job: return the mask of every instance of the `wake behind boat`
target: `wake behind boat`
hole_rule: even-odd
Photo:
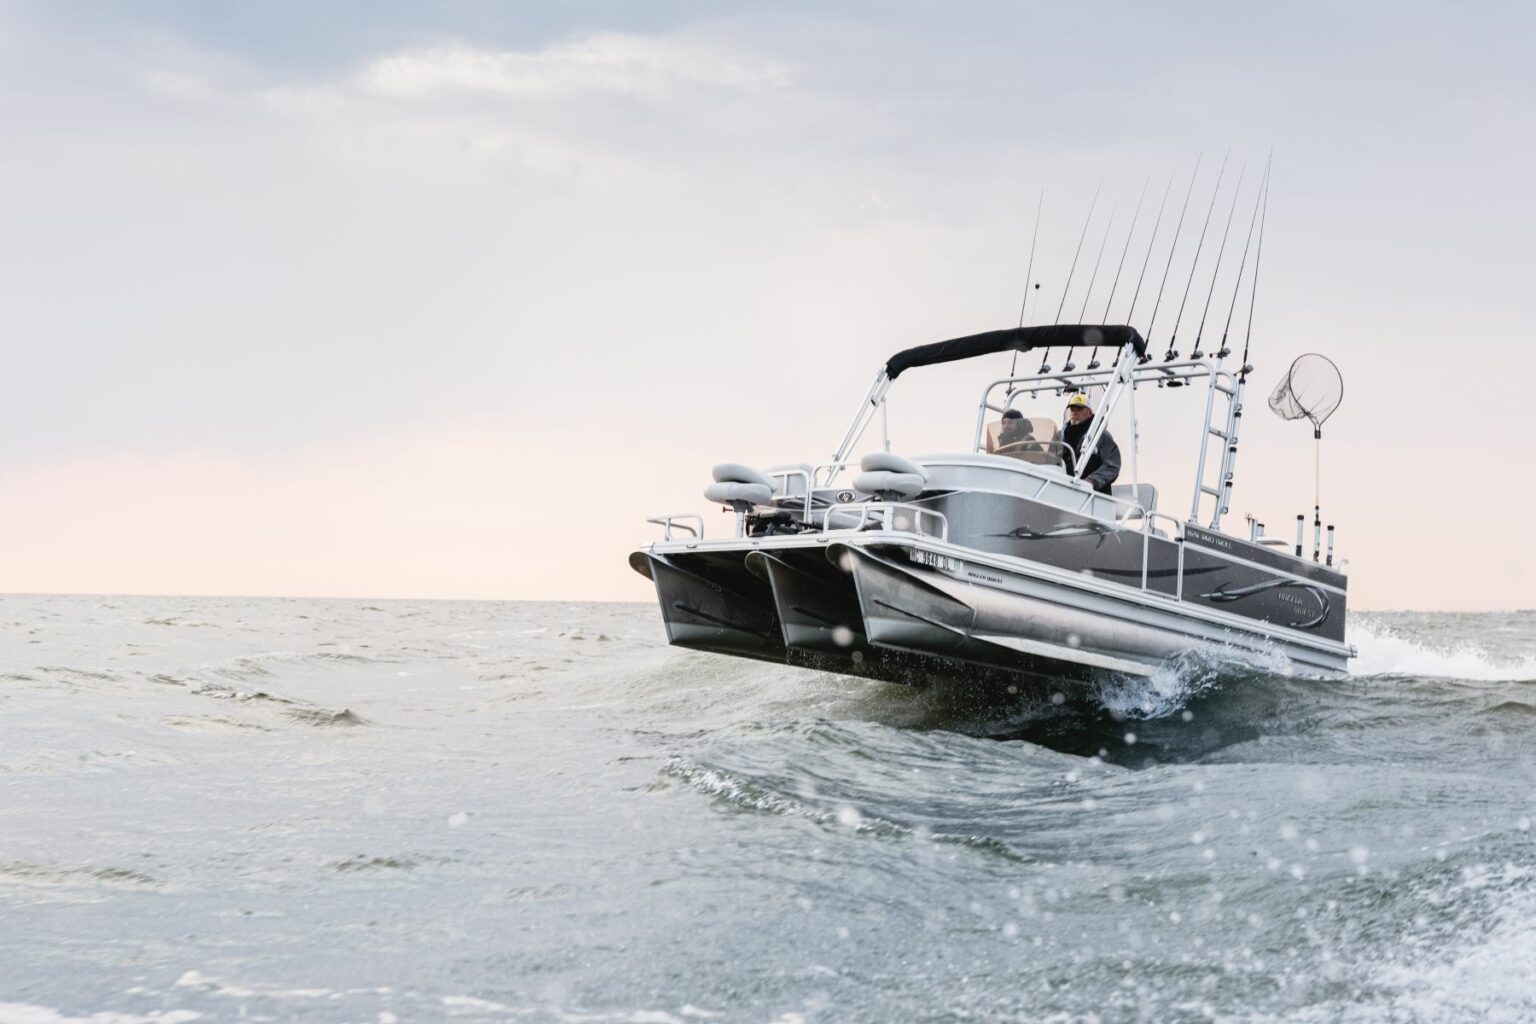
[[[1334,563],[1332,526],[1323,558],[1320,502],[1315,499],[1313,557],[1304,556],[1301,516],[1294,547],[1251,521],[1246,539],[1221,530],[1232,496],[1249,352],[1231,367],[1225,332],[1217,352],[1202,353],[1198,334],[1188,358],[1172,349],[1155,362],[1145,338],[1128,324],[1055,324],[1003,329],[905,349],[884,362],[830,462],[757,468],[734,463],[716,465],[706,498],[735,512],[734,537],[710,539],[696,513],[654,517],[663,538],[630,555],[630,566],[654,582],[669,640],[679,646],[894,681],[993,681],[1015,686],[1087,680],[1102,672],[1150,675],[1170,658],[1211,645],[1239,655],[1277,652],[1306,671],[1340,671],[1355,652],[1345,641],[1347,578]],[[967,447],[906,457],[890,452],[886,395],[902,374],[931,365],[1034,350],[1044,352],[1039,372],[986,382]],[[1202,403],[1204,412],[1194,455],[1194,486],[1187,517],[1160,511],[1158,489],[1138,478],[1136,396],[1149,393]],[[1319,355],[1299,359],[1270,402],[1286,418],[1308,416],[1319,430],[1343,393],[1337,370]],[[1098,459],[1111,415],[1123,407],[1130,424],[1128,480],[1107,487]],[[1044,399],[1087,405],[1092,395],[1091,428],[1023,415],[1021,405]],[[878,417],[883,448],[852,460],[855,445]],[[1048,366],[1051,349],[1068,350],[1060,371]],[[1094,352],[1084,368],[1072,363],[1077,349]],[[1234,309],[1244,276],[1240,265],[1231,298]]]

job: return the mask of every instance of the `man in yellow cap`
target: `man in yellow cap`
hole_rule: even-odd
[[[1099,492],[1108,494],[1121,469],[1121,456],[1117,445],[1107,428],[1101,434],[1093,452],[1088,455],[1081,478]],[[1085,393],[1078,392],[1070,397],[1066,408],[1067,423],[1063,430],[1062,439],[1070,449],[1065,459],[1067,472],[1072,473],[1077,461],[1083,458],[1082,448],[1092,429],[1095,414]]]

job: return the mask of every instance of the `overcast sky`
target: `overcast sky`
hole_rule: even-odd
[[[897,349],[1016,322],[1037,197],[1046,195],[1035,274],[1049,307],[1059,294],[1094,189],[1104,181],[1085,260],[1107,227],[1113,249],[1149,176],[1151,203],[1172,175],[1175,206],[1200,156],[1189,240],[1229,149],[1226,190],[1244,173],[1236,234],[1268,151],[1275,168],[1254,334],[1255,375],[1230,529],[1250,510],[1278,531],[1312,500],[1308,430],[1272,417],[1262,399],[1296,354],[1322,350],[1343,368],[1348,389],[1325,446],[1325,498],[1358,607],[1536,607],[1536,535],[1522,521],[1536,502],[1529,390],[1536,359],[1526,323],[1536,228],[1531,5],[1305,4],[656,3],[104,2],[0,3],[0,332],[6,357],[0,424],[0,590],[647,600],[648,584],[625,566],[626,550],[651,538],[645,514],[700,509],[711,463],[826,460],[878,365]],[[896,450],[963,450],[980,388],[1007,360],[902,379],[891,399]],[[1144,476],[1164,485],[1164,510],[1186,509],[1192,395],[1162,391],[1142,439]]]

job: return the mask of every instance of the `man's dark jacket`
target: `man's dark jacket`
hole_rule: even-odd
[[[1110,494],[1110,486],[1118,477],[1121,467],[1120,450],[1107,428],[1100,437],[1095,450],[1087,459],[1083,479],[1100,492]],[[1063,430],[1062,439],[1072,450],[1066,455],[1065,464],[1068,473],[1073,472],[1076,459],[1082,456],[1082,447],[1094,426],[1096,417],[1092,416],[1080,424],[1068,423]]]

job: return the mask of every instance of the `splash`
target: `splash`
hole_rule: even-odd
[[[1482,681],[1513,681],[1536,680],[1536,656],[1528,655],[1513,661],[1496,659],[1486,651],[1469,643],[1448,647],[1436,647],[1411,639],[1382,623],[1358,621],[1350,627],[1349,640],[1358,648],[1359,656],[1351,662],[1351,673],[1358,676],[1385,675],[1412,675]]]
[[[1253,673],[1286,674],[1292,669],[1286,658],[1276,650],[1249,651],[1217,647],[1201,647],[1164,662],[1149,676],[1115,674],[1099,678],[1094,686],[1094,700],[1116,719],[1154,719],[1166,717],[1180,711],[1192,700],[1216,688],[1235,675]]]

